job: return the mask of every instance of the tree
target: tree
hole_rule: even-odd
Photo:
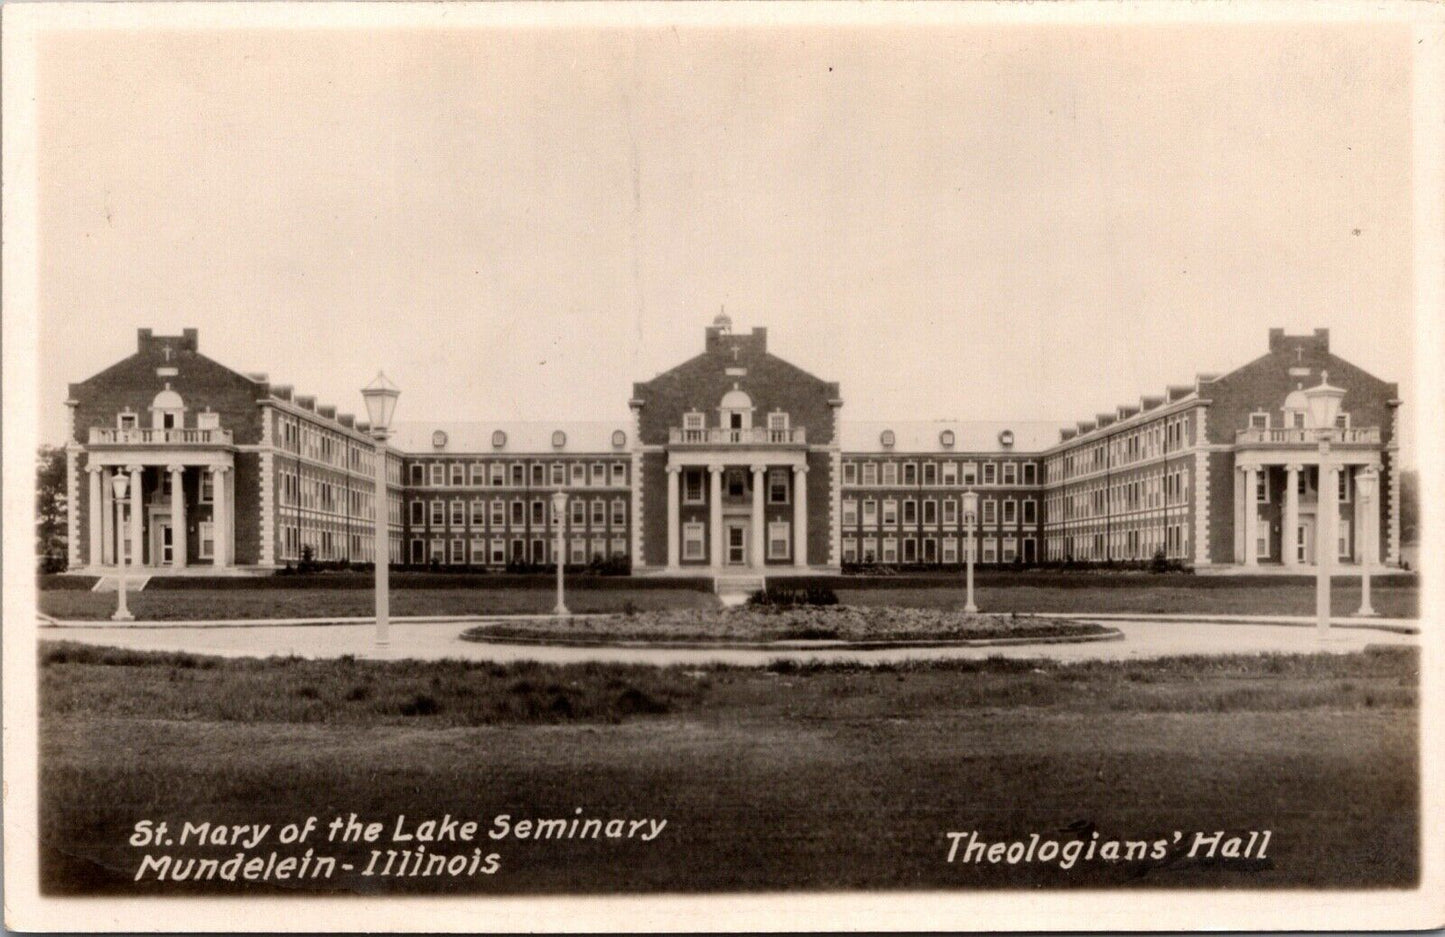
[[[1414,545],[1419,539],[1419,482],[1417,470],[1410,469],[1401,471],[1399,482],[1399,492],[1400,500],[1399,511],[1401,534],[1401,542]]]
[[[61,572],[67,567],[67,521],[69,508],[65,475],[67,463],[65,450],[61,447],[42,445],[37,454],[37,495],[36,554],[42,572]]]

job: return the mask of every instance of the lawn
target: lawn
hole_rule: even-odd
[[[592,618],[550,618],[481,625],[462,634],[464,640],[520,639],[567,644],[612,644],[622,642],[656,642],[702,644],[821,640],[873,643],[1074,637],[1105,634],[1110,630],[1094,623],[1007,614],[964,614],[961,609],[821,606],[763,607],[747,606],[712,610],[668,610]]]
[[[776,665],[766,669],[223,659],[119,651],[47,642],[41,647],[41,866],[47,893],[287,892],[291,883],[131,883],[142,851],[126,844],[137,820],[274,824],[355,813],[390,830],[401,813],[410,825],[448,812],[494,830],[494,818],[617,817],[667,819],[654,841],[485,839],[482,850],[499,854],[499,871],[489,876],[382,878],[345,874],[303,887],[347,892],[548,893],[871,888],[1408,886],[1418,879],[1417,652],[1378,648],[1354,655],[1274,656],[1077,664],[995,660],[870,667]],[[1062,839],[1166,838],[1195,831],[1272,832],[1265,859],[1205,860],[1172,853],[1166,862],[995,863],[947,863],[948,833],[972,830],[992,841],[1040,835]],[[324,847],[361,862],[370,846]],[[227,858],[237,849],[217,846],[188,853]]]
[[[374,616],[374,596],[370,590],[310,588],[218,590],[149,589],[128,595],[128,605],[138,620],[181,620],[346,617]],[[548,613],[555,606],[555,592],[546,589],[449,587],[400,589],[391,591],[391,613],[396,616]],[[620,612],[630,608],[637,610],[711,608],[718,604],[714,595],[694,589],[577,589],[567,592],[567,604],[573,612]],[[107,620],[116,608],[116,593],[97,593],[75,590],[53,590],[40,593],[39,610],[61,620]]]

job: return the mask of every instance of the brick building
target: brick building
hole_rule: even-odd
[[[1034,422],[847,422],[839,385],[811,375],[768,352],[766,329],[736,335],[723,316],[705,330],[703,353],[633,388],[630,418],[614,422],[481,424],[401,423],[386,446],[391,563],[485,567],[552,564],[559,522],[568,564],[609,558],[638,572],[714,572],[753,575],[798,568],[831,570],[853,563],[956,566],[966,550],[963,492],[979,493],[976,556],[984,564],[1150,559],[1158,551],[1196,567],[1312,563],[1318,513],[1336,504],[1339,554],[1346,562],[1399,561],[1397,389],[1330,354],[1326,330],[1302,338],[1271,329],[1268,354],[1224,376],[1205,376],[1068,428]],[[240,374],[201,354],[195,329],[164,337],[141,329],[136,353],[69,389],[67,453],[71,568],[105,568],[125,556],[154,572],[231,569],[266,571],[300,560],[371,562],[376,446],[367,424],[257,373]],[[1321,476],[1318,429],[1310,425],[1303,390],[1327,382],[1344,390],[1340,421],[1330,432],[1331,456]],[[141,493],[136,515],[117,518],[110,480],[123,471]],[[1371,507],[1358,498],[1358,478],[1366,470],[1380,471],[1379,494]],[[570,496],[565,518],[553,518],[549,496],[560,489]]]

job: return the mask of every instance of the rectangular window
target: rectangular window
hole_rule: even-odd
[[[865,526],[875,526],[878,520],[877,503],[875,499],[865,499],[862,503],[862,519]]]
[[[1342,502],[1349,502],[1351,499],[1350,473],[1346,470],[1341,470],[1337,472],[1338,486],[1338,499]]]
[[[941,472],[942,484],[946,486],[956,485],[958,476],[957,463],[949,461],[943,463]]]
[[[912,499],[905,499],[903,502],[903,509],[902,520],[904,524],[913,525],[918,522],[917,507],[917,502]]]
[[[463,501],[451,501],[450,520],[451,526],[455,527],[459,527],[463,526],[465,522]]]
[[[1022,480],[1023,484],[1028,485],[1032,485],[1036,484],[1036,472],[1037,468],[1034,463],[1024,463],[1022,469],[1023,473]]]
[[[1009,485],[1017,484],[1017,463],[1013,462],[1004,462],[1002,475],[1004,484]]]
[[[595,487],[603,487],[606,483],[606,466],[602,463],[592,463],[591,468],[591,485]]]
[[[997,562],[997,539],[993,537],[983,538],[981,557],[981,562],[986,563],[993,563]]]
[[[977,484],[977,464],[973,462],[965,462],[962,467],[962,484],[969,486]]]
[[[594,529],[599,529],[605,527],[606,523],[606,503],[599,499],[591,502],[591,524]]]
[[[704,414],[696,412],[684,413],[684,428],[690,430],[700,430],[704,428]]]
[[[534,487],[543,487],[546,483],[546,466],[541,463],[532,463],[530,468],[531,484]]]
[[[958,562],[958,541],[956,537],[945,537],[942,541],[942,562],[945,564],[953,564]]]
[[[414,486],[421,486],[425,484],[425,473],[424,466],[417,463],[410,464],[410,483]]]
[[[543,527],[546,523],[546,502],[540,499],[536,499],[531,502],[530,521],[533,528],[538,528]]]
[[[728,469],[725,474],[724,484],[727,496],[731,498],[741,498],[746,494],[747,477],[748,473],[741,469]]]
[[[862,545],[862,554],[860,558],[861,563],[870,564],[878,562],[879,554],[878,541],[877,537],[869,536],[863,538]]]
[[[201,470],[200,477],[199,500],[201,504],[213,503],[214,499],[214,483],[215,475],[211,472],[207,470]],[[167,487],[169,484],[170,474],[167,472],[162,476],[166,481]]]
[[[413,501],[410,505],[410,523],[414,526],[422,526],[425,522],[425,507],[423,502],[419,501]]]
[[[214,527],[212,522],[203,521],[198,524],[199,541],[198,554],[201,559],[211,559],[214,555]]]
[[[1017,523],[1017,502],[1012,499],[1008,499],[1003,502],[1003,523],[1006,525],[1012,525]]]
[[[903,563],[916,563],[918,560],[918,543],[915,538],[910,537],[903,539]]]
[[[455,565],[462,565],[465,561],[465,541],[461,539],[453,539],[451,542],[451,557],[450,562]]]
[[[858,502],[854,499],[849,498],[842,501],[842,524],[849,527],[857,525],[858,519]]]
[[[786,469],[771,469],[768,473],[768,502],[772,504],[784,504],[788,502],[789,494],[788,486],[790,470]]]
[[[896,537],[887,537],[883,539],[882,562],[886,564],[896,564],[898,561],[898,542]]]
[[[885,462],[882,466],[882,483],[887,486],[893,486],[897,484],[898,472],[898,467],[897,463],[891,462]]]
[[[551,464],[550,479],[551,485],[558,487],[564,486],[566,482],[565,466],[564,463],[559,462]]]
[[[586,483],[586,464],[579,462],[571,462],[570,479],[572,487],[583,487]]]
[[[490,482],[493,487],[501,487],[505,485],[505,466],[499,462],[491,462],[489,471]]]
[[[613,537],[611,540],[611,554],[614,556],[628,556],[627,540],[623,537]]]
[[[445,552],[444,554],[445,541],[439,538],[430,541],[430,560],[439,563],[445,562]]]
[[[857,483],[857,464],[853,462],[845,462],[843,468],[844,475],[843,483],[847,485],[853,485]]]
[[[1001,560],[1005,563],[1013,563],[1017,555],[1017,540],[1013,537],[1004,537]]]
[[[889,499],[883,502],[882,520],[884,525],[889,526],[896,526],[898,522],[898,501]]]
[[[918,480],[917,463],[909,462],[903,465],[903,471],[902,484],[912,486],[917,484]]]
[[[982,502],[982,523],[991,526],[997,524],[997,501],[993,499],[987,499]]]
[[[571,503],[571,510],[570,523],[575,528],[584,528],[586,524],[586,502],[580,499],[574,499]]]
[[[430,522],[432,527],[440,527],[444,525],[444,503],[439,500],[434,500],[430,502]]]
[[[923,503],[923,523],[926,525],[936,525],[938,522],[938,503],[933,499],[926,499]]]
[[[923,483],[926,486],[936,486],[938,477],[937,472],[938,471],[937,464],[933,462],[925,462],[922,467]]]
[[[525,486],[525,466],[521,463],[512,463],[510,472],[511,478],[511,486],[520,488]]]
[[[499,499],[490,501],[490,525],[494,528],[498,528],[504,525],[505,521],[505,503]]]
[[[626,480],[626,463],[618,461],[611,464],[611,484],[615,487],[625,487],[627,483]]]
[[[1256,412],[1250,414],[1249,419],[1250,428],[1255,429],[1265,429],[1269,428],[1270,416],[1268,412]]]
[[[510,507],[510,526],[514,529],[518,529],[524,526],[525,522],[525,510],[523,504],[520,500],[512,500]]]
[[[1026,524],[1033,524],[1037,523],[1037,502],[1033,499],[1026,499],[1022,502],[1023,506],[1022,521]]]
[[[699,522],[688,522],[683,525],[683,534],[684,558],[690,560],[701,560],[705,558],[704,549],[703,524]]]
[[[485,565],[486,561],[486,548],[485,541],[481,539],[474,539],[470,541],[470,563],[473,565]]]
[[[452,486],[461,486],[465,484],[465,468],[463,464],[459,463],[452,463],[450,470],[450,482]]]
[[[685,469],[683,473],[683,499],[686,504],[701,504],[704,500],[704,487],[703,483],[704,471],[697,469]]]
[[[422,539],[418,538],[411,541],[411,558],[410,562],[413,564],[420,564],[425,562],[425,543]]]
[[[875,486],[878,482],[878,464],[874,462],[866,462],[863,465],[862,475],[864,486]]]
[[[445,485],[445,466],[441,463],[430,463],[430,484],[435,487],[439,487]]]
[[[470,484],[473,486],[480,486],[485,484],[485,465],[482,463],[472,463],[470,466]]]
[[[120,429],[133,429],[137,428],[137,414],[131,413],[123,413],[118,416],[118,425]]]
[[[505,541],[500,538],[493,538],[490,542],[490,563],[493,565],[501,565],[505,563]]]
[[[956,525],[958,521],[958,502],[952,498],[948,498],[943,501],[942,517],[944,525]]]
[[[997,479],[997,465],[993,462],[985,462],[983,465],[983,476],[982,483],[989,485],[995,484]]]
[[[790,532],[790,524],[786,521],[777,521],[768,523],[768,559],[785,559],[789,558]]]
[[[484,502],[478,499],[471,502],[471,507],[470,511],[471,519],[471,526],[481,528],[485,522],[485,515]]]
[[[858,546],[856,537],[844,537],[842,540],[842,563],[852,564],[858,562],[857,550]]]

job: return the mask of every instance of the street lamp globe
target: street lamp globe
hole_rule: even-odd
[[[372,429],[376,432],[384,435],[389,429],[400,391],[383,373],[379,372],[377,376],[372,382],[362,389],[362,393]]]
[[[1309,414],[1315,429],[1326,430],[1334,427],[1342,399],[1347,392],[1342,388],[1328,384],[1328,372],[1322,372],[1321,383],[1302,392],[1306,399]]]
[[[965,515],[973,514],[976,515],[978,507],[978,493],[971,491],[967,491],[962,496],[962,509]]]
[[[117,471],[112,478],[113,493],[116,499],[122,501],[126,499],[128,488],[128,477],[127,473]]]

